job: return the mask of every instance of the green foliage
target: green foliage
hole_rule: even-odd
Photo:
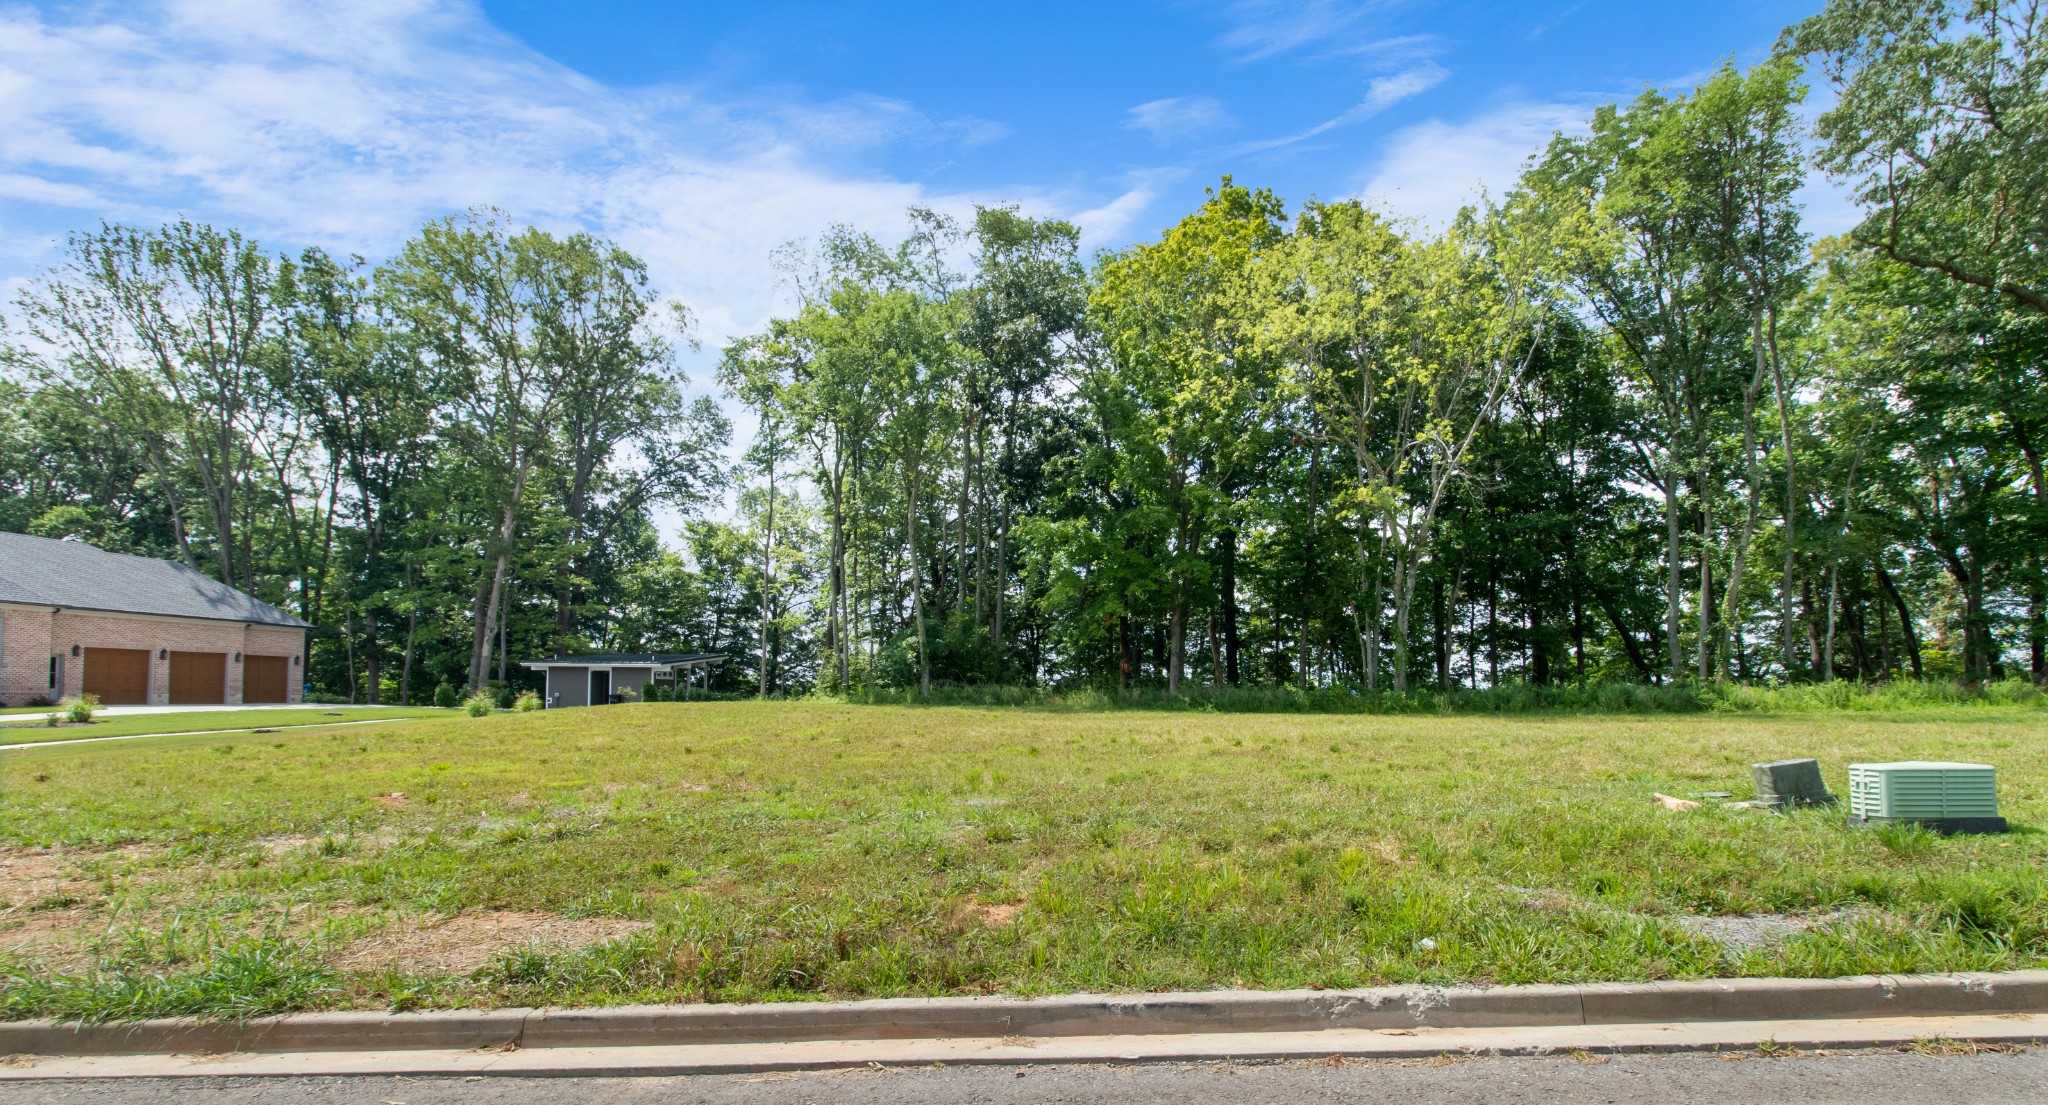
[[[63,720],[75,724],[85,724],[91,722],[94,714],[101,706],[100,700],[94,695],[89,694],[67,700],[62,711]]]
[[[441,708],[453,708],[461,704],[461,692],[459,687],[452,683],[442,683],[436,687],[433,697],[434,705]]]
[[[487,717],[499,709],[497,695],[488,691],[481,691],[463,700],[462,709],[471,717]]]
[[[537,711],[543,708],[541,697],[537,691],[523,691],[518,694],[514,700],[511,708],[517,712],[524,713]]]

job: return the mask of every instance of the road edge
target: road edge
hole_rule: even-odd
[[[1865,976],[1831,979],[1727,979],[1671,982],[1481,987],[1398,986],[1348,990],[1214,991],[1155,994],[887,999],[841,1002],[621,1006],[608,1008],[306,1013],[234,1022],[177,1018],[93,1025],[44,1021],[0,1022],[0,1055],[77,1056],[582,1048],[905,1040],[1097,1037],[1544,1027],[2048,1014],[2048,970],[1993,973]]]

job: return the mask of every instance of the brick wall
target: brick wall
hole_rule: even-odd
[[[48,608],[0,607],[0,702],[11,706],[20,705],[32,698],[49,695],[49,659],[53,652],[50,639],[52,615]]]
[[[9,607],[4,610],[4,638],[0,638],[0,700],[14,705],[32,696],[52,694],[48,686],[49,656],[59,656],[62,693],[76,695],[83,684],[83,648],[147,649],[150,653],[150,702],[169,702],[169,664],[160,654],[166,651],[226,653],[226,703],[242,702],[243,665],[232,658],[237,654],[287,657],[286,697],[293,703],[302,700],[304,667],[289,660],[303,657],[304,631],[272,626],[244,626],[240,623],[141,617],[63,610],[53,614],[46,609]],[[75,645],[81,655],[71,655]]]

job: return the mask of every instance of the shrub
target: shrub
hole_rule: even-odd
[[[471,696],[461,704],[470,717],[482,717],[491,714],[497,707],[495,696],[487,691],[483,691]]]
[[[94,695],[89,694],[69,700],[63,705],[63,719],[75,724],[83,724],[91,722],[94,712],[101,707],[100,700]]]
[[[43,724],[47,727],[57,727],[62,719],[59,714],[54,713],[44,715]]]
[[[314,691],[303,695],[303,702],[310,705],[325,704],[351,704],[352,700],[348,696],[322,691]]]
[[[540,710],[543,704],[539,694],[533,691],[525,691],[518,694],[512,707],[519,712],[531,712]]]
[[[45,695],[35,695],[26,700],[23,705],[27,707],[39,708],[51,706],[55,704]]]
[[[442,708],[454,708],[460,704],[461,698],[459,689],[451,683],[443,683],[437,687],[433,695],[433,702],[435,706]]]

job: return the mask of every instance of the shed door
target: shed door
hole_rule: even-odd
[[[283,703],[287,701],[287,670],[289,658],[281,656],[244,655],[244,703],[256,704]]]
[[[590,690],[589,704],[594,705],[601,705],[608,704],[611,691],[611,672],[607,671],[592,671],[589,678]]]
[[[169,657],[169,699],[172,704],[222,704],[225,700],[226,655],[222,653],[174,652]]]
[[[97,696],[102,703],[113,705],[132,705],[147,704],[148,696],[150,652],[140,649],[85,648],[83,652],[83,693]]]

